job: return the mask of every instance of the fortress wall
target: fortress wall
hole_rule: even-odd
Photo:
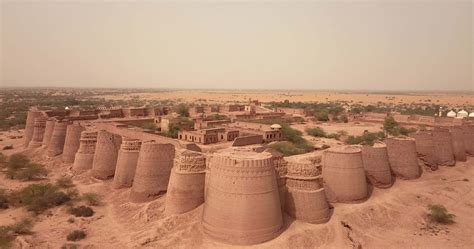
[[[69,121],[65,120],[61,121],[57,121],[54,126],[53,132],[48,146],[48,150],[47,152],[49,157],[53,157],[59,155],[63,153],[63,151],[65,140],[67,127],[69,123]]]
[[[392,179],[387,150],[386,145],[381,143],[377,143],[373,146],[366,145],[362,146],[362,156],[364,169],[367,177],[372,185],[379,188],[389,188],[392,184]]]
[[[325,151],[323,155],[323,166],[322,173],[324,181],[324,186],[329,202],[348,202],[361,200],[366,198],[368,193],[364,167],[363,168],[362,154],[360,149],[352,146],[345,146],[338,148],[331,148]]]
[[[453,146],[453,142],[451,134],[448,129],[440,128],[435,128],[433,132],[434,147],[434,151],[436,156],[438,165],[447,166],[454,166],[455,162]]]
[[[415,179],[421,176],[421,172],[417,157],[415,140],[412,138],[402,137],[386,138],[384,143],[387,145],[387,149],[390,166],[395,175],[403,179]]]
[[[283,222],[275,171],[271,154],[267,152],[258,153],[247,148],[231,148],[234,150],[227,150],[219,152],[213,155],[210,162],[210,174],[206,199],[203,210],[202,223],[204,233],[212,238],[229,244],[246,245],[261,243],[275,238],[282,228]]]
[[[234,141],[232,145],[233,147],[250,145],[257,144],[262,144],[263,142],[263,136],[261,135],[247,135],[249,136],[245,136],[237,137]]]
[[[141,202],[153,200],[166,191],[168,186],[172,166],[175,155],[175,147],[171,144],[164,144],[152,141],[142,143],[139,155],[135,175],[130,195],[131,202]]]
[[[413,133],[409,135],[410,137],[415,139],[416,150],[419,158],[423,161],[425,165],[429,166],[432,170],[437,170],[438,168],[437,160],[435,155],[434,144],[434,140],[431,132],[418,132],[417,133]]]
[[[66,133],[62,157],[63,162],[66,163],[73,163],[74,161],[75,155],[79,148],[80,144],[81,132],[85,130],[86,129],[82,126],[78,124],[71,124],[67,126]]]
[[[187,150],[183,150],[176,154],[178,154],[171,173],[166,196],[165,210],[165,214],[179,214],[187,212],[195,208],[204,203],[206,156],[200,153]]]
[[[114,174],[118,155],[118,151],[120,147],[122,141],[121,136],[102,130],[98,132],[96,147],[93,160],[92,174],[95,178],[102,179],[106,179],[112,177]]]
[[[323,182],[321,176],[321,165],[308,160],[300,161],[292,161],[290,160],[288,164],[288,172],[286,182],[287,193],[285,199],[285,210],[287,214],[296,219],[304,222],[316,224],[327,222],[330,216],[329,205],[326,197],[326,193],[323,187]]]
[[[143,132],[143,129],[133,129],[121,127],[117,126],[117,124],[113,122],[99,122],[95,124],[97,128],[105,130],[111,133],[117,134],[122,136],[141,140],[142,141],[149,141],[153,140],[159,143],[168,143],[180,148],[182,146],[179,141],[168,137],[162,136],[155,134]]]
[[[40,116],[35,119],[34,128],[32,138],[28,146],[30,148],[36,148],[41,147],[45,130],[46,126],[46,117]]]
[[[466,161],[467,159],[466,151],[466,147],[464,139],[464,132],[461,126],[450,127],[450,131],[452,139],[452,144],[454,155],[456,161]]]
[[[466,124],[462,126],[463,130],[464,140],[466,148],[466,152],[471,156],[474,156],[474,125],[468,125]]]
[[[50,142],[54,128],[56,121],[56,119],[54,118],[50,118],[46,120],[45,128],[44,135],[43,135],[42,148],[47,149]]]
[[[124,138],[123,139],[118,155],[117,162],[114,176],[113,185],[114,188],[126,188],[132,186],[137,164],[138,158],[139,153],[141,145],[141,141],[136,139]]]
[[[28,110],[25,128],[25,136],[24,134],[25,140],[24,147],[27,148],[29,144],[32,139],[34,130],[35,119],[42,116],[42,114],[40,111],[34,110],[30,110],[29,112]]]
[[[92,169],[93,162],[95,151],[97,141],[98,131],[88,131],[86,130],[81,132],[80,145],[75,157],[73,168],[74,171],[81,171],[85,170]]]

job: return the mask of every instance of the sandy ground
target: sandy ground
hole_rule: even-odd
[[[391,94],[387,93],[383,94],[367,93],[341,92],[305,91],[261,91],[255,90],[241,91],[235,90],[231,91],[217,90],[178,90],[174,91],[170,91],[151,93],[117,94],[111,95],[95,96],[109,100],[130,99],[137,96],[142,99],[151,100],[163,100],[186,101],[192,103],[198,101],[202,102],[204,100],[210,103],[231,103],[236,102],[247,103],[249,99],[256,99],[262,102],[281,101],[288,100],[292,102],[316,102],[343,101],[353,103],[373,104],[380,102],[396,104],[403,103],[428,103],[448,105],[455,107],[455,106],[474,105],[474,93],[443,94],[431,93]]]
[[[426,170],[420,179],[408,181],[398,180],[390,189],[374,189],[369,199],[363,203],[353,204],[335,204],[329,223],[316,225],[308,224],[285,217],[285,226],[280,236],[266,243],[245,247],[226,245],[210,240],[203,234],[200,222],[202,207],[181,215],[167,216],[163,215],[165,195],[149,203],[134,204],[128,201],[129,189],[114,190],[111,186],[112,180],[102,181],[92,178],[88,172],[73,177],[74,182],[81,193],[94,192],[103,197],[103,205],[95,208],[96,214],[89,218],[75,218],[66,212],[66,207],[55,208],[36,218],[33,235],[23,236],[19,239],[27,242],[34,248],[58,248],[65,244],[67,233],[77,229],[87,230],[87,238],[77,243],[83,248],[249,248],[357,248],[357,244],[364,248],[471,248],[474,243],[474,215],[474,158],[470,157],[468,162],[458,162],[455,167],[443,167],[434,172]],[[441,204],[456,215],[456,223],[451,225],[438,225],[427,229],[426,214],[428,204]],[[46,164],[50,170],[49,181],[53,181],[61,176],[71,175],[70,166],[60,163],[60,158],[47,159],[41,149],[25,151],[35,161]],[[21,207],[0,211],[0,224],[8,224],[27,215]],[[16,188],[29,184],[6,179],[2,176],[0,180],[0,187]],[[6,139],[1,144],[13,142]],[[75,222],[69,222],[70,217]]]

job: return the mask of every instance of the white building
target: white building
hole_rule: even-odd
[[[451,110],[451,111],[447,113],[447,117],[456,117],[456,112],[455,112]]]

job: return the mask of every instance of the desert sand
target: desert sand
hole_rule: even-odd
[[[474,105],[474,92],[444,94],[446,93],[405,93],[401,94],[393,93],[366,93],[344,92],[306,91],[276,91],[265,91],[261,90],[249,91],[230,90],[226,91],[222,90],[173,90],[173,91],[133,93],[116,94],[110,95],[101,95],[95,96],[109,100],[118,100],[129,99],[138,97],[147,100],[162,100],[185,101],[191,103],[198,101],[210,103],[225,103],[236,102],[247,103],[249,99],[257,99],[262,102],[281,101],[289,100],[291,102],[325,102],[336,101],[352,103],[373,104],[380,102],[391,104],[429,103],[456,106]]]
[[[470,156],[466,162],[457,162],[456,167],[441,167],[437,172],[425,168],[422,176],[415,180],[397,180],[390,189],[370,189],[370,198],[360,203],[342,204],[333,204],[331,220],[324,224],[309,224],[294,220],[285,215],[284,226],[279,237],[267,242],[245,248],[416,248],[470,248],[474,243],[474,215],[474,158]],[[129,202],[130,189],[113,190],[113,180],[102,181],[93,178],[89,171],[73,177],[73,181],[80,192],[94,192],[102,196],[103,205],[94,208],[96,214],[89,218],[75,218],[73,223],[67,220],[74,217],[66,212],[66,207],[55,208],[37,217],[32,235],[20,236],[17,240],[29,245],[33,248],[58,248],[66,243],[66,236],[70,231],[81,228],[87,232],[87,238],[75,244],[89,248],[243,248],[215,242],[203,235],[201,224],[202,206],[184,214],[167,216],[164,214],[165,194],[152,202],[138,204]],[[30,149],[25,152],[33,161],[45,164],[50,171],[48,181],[53,182],[61,176],[72,176],[70,164],[62,164],[60,156],[49,160],[41,149]],[[427,222],[426,213],[428,204],[441,204],[457,216],[453,225],[434,225]],[[9,224],[24,217],[28,214],[20,207],[0,211],[0,224]],[[8,139],[4,133],[0,145],[14,144],[14,150],[4,150],[5,155],[21,151],[22,139]],[[30,183],[6,179],[3,175],[0,181],[0,188],[15,189]]]

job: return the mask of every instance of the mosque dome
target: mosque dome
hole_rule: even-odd
[[[447,117],[456,117],[456,112],[452,111],[451,111],[447,113]]]
[[[270,128],[275,130],[283,128],[280,126],[282,125],[276,124],[274,124],[270,126]]]
[[[462,110],[457,113],[457,117],[459,117],[463,118],[464,117],[468,117],[468,112],[464,110]]]

